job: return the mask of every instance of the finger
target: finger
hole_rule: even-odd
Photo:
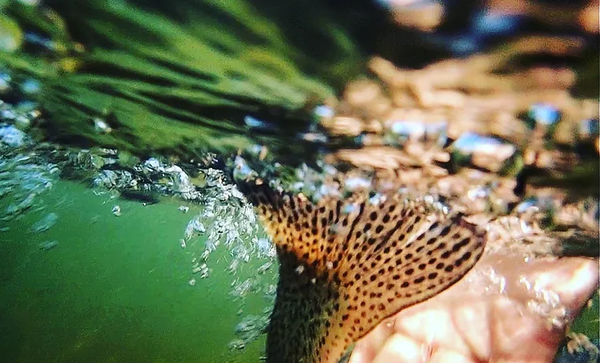
[[[507,298],[498,298],[493,302],[490,328],[492,337],[489,361],[508,362],[551,362],[561,338],[561,332],[549,330],[543,318],[524,309],[513,301]]]
[[[371,363],[373,360],[393,333],[393,320],[389,319],[380,324],[358,342],[355,346],[349,363]]]
[[[407,337],[401,334],[394,334],[385,344],[378,355],[373,361],[373,363],[388,363],[392,362],[397,363],[412,363],[416,362],[427,363],[429,356],[428,351],[428,347],[421,343]]]
[[[550,361],[563,334],[563,328],[568,320],[572,319],[598,285],[598,261],[579,258],[566,258],[558,260],[540,260],[527,263],[521,258],[503,256],[485,261],[479,271],[492,268],[496,277],[502,276],[502,288],[493,287],[485,293],[473,288],[473,279],[468,279],[436,298],[402,312],[396,316],[394,329],[401,336],[409,336],[417,343],[437,347],[433,358],[447,356],[450,360],[458,359],[485,360],[491,357],[500,360],[516,359],[534,362]],[[351,363],[370,363],[381,349],[376,361],[398,355],[397,348],[402,344],[409,346],[407,341],[403,341],[394,334],[394,340],[382,345],[391,332],[379,327],[358,343]],[[400,353],[400,358],[405,357],[417,348]]]
[[[574,318],[574,314],[586,303],[590,296],[598,287],[599,264],[597,260],[582,258],[563,258],[555,263],[542,265],[538,270],[531,274],[530,278],[536,285],[533,289],[552,291],[557,294],[561,302],[571,314],[569,318]]]
[[[453,350],[442,347],[434,351],[430,360],[429,363],[461,363],[482,362],[481,360],[474,359],[471,357],[467,357]]]
[[[598,280],[599,268],[597,259],[579,258],[544,259],[527,262],[522,258],[515,256],[491,255],[484,258],[476,269],[455,287],[440,295],[444,300],[445,304],[458,301],[458,306],[464,306],[463,301],[467,299],[481,299],[495,295],[508,298],[514,301],[530,312],[550,319],[555,318],[555,323],[561,325],[557,319],[562,317],[556,315],[562,313],[563,325],[575,316],[577,312],[586,302],[598,286]]]
[[[491,358],[495,360],[538,362],[549,362],[555,354],[564,333],[564,329],[581,308],[598,285],[598,262],[590,259],[576,258],[567,258],[553,261],[543,260],[520,266],[520,275],[508,284],[508,299],[497,299],[494,305],[492,329],[494,350]]]
[[[527,263],[521,259],[510,259],[500,260],[493,266],[494,270],[499,276],[503,276],[506,283],[504,290],[500,294],[507,297],[523,306],[527,312],[540,317],[546,319],[549,326],[559,330],[575,317],[578,312],[598,286],[598,260],[583,258],[563,258],[552,260],[538,260]]]

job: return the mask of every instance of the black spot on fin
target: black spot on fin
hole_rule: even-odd
[[[267,338],[267,362],[337,362],[349,346],[367,333],[384,319],[405,308],[433,297],[459,280],[471,269],[483,253],[485,234],[468,222],[461,215],[445,216],[435,212],[422,203],[406,202],[395,196],[390,196],[379,205],[370,204],[367,195],[357,194],[344,201],[328,197],[313,205],[306,197],[272,190],[264,183],[239,183],[240,189],[255,206],[261,220],[276,245],[280,262],[280,277],[275,305]]]

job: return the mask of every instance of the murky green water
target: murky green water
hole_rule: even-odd
[[[3,258],[0,267],[0,347],[3,362],[243,362],[258,361],[264,345],[262,338],[247,346],[245,351],[230,352],[227,343],[235,338],[233,330],[241,318],[238,314],[260,314],[268,303],[261,293],[247,295],[243,303],[228,296],[234,277],[225,271],[230,257],[225,249],[218,250],[210,256],[209,266],[215,270],[208,279],[200,279],[192,273],[192,259],[203,239],[192,240],[184,250],[179,242],[187,223],[200,207],[192,204],[187,215],[178,210],[181,201],[165,200],[158,204],[145,206],[140,203],[113,199],[110,194],[96,195],[95,191],[80,184],[62,181],[41,196],[43,209],[31,211],[10,222],[0,222],[11,229],[0,234],[0,254]],[[50,212],[59,216],[57,224],[43,233],[31,232],[32,225]],[[255,259],[238,269],[236,278],[243,279],[254,275],[260,261]],[[57,240],[59,245],[49,250],[40,249],[40,243]],[[113,206],[119,204],[122,214],[119,218],[111,213]],[[194,287],[188,283],[191,278],[198,279]],[[0,210],[6,209],[6,203],[0,200]]]

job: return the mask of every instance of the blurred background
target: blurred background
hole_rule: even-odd
[[[52,118],[52,122],[36,121],[44,138],[66,143],[113,146],[141,153],[164,150],[189,156],[193,151],[240,147],[248,127],[246,115],[272,125],[270,132],[288,136],[304,131],[316,104],[341,96],[350,80],[383,76],[384,69],[373,64],[381,57],[402,70],[420,69],[450,59],[458,60],[450,67],[431,69],[413,92],[418,98],[418,108],[428,107],[425,97],[447,106],[469,96],[496,93],[501,98],[518,91],[537,99],[557,100],[562,111],[567,94],[596,101],[598,92],[598,3],[549,1],[307,1],[299,3],[262,2],[258,5],[239,0],[223,4],[218,1],[171,2],[98,0],[73,3],[61,1],[4,1],[2,5],[2,65],[11,72],[4,77],[3,99],[13,101],[25,93],[43,107],[43,115]],[[597,118],[597,104],[592,104],[574,118]],[[113,132],[99,132],[92,119],[101,119]],[[10,87],[31,78],[33,87]],[[269,140],[274,147],[289,147],[278,142],[281,138]],[[221,131],[230,136],[227,140],[215,141]],[[392,106],[415,108],[397,100]],[[393,118],[389,112],[377,118]],[[452,91],[432,94],[437,89]]]

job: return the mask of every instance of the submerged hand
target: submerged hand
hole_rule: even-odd
[[[349,363],[414,363],[461,362],[470,363],[493,362],[551,362],[563,337],[565,323],[572,320],[598,285],[598,260],[570,258],[553,261],[538,261],[527,263],[509,257],[487,256],[460,282],[432,299],[402,311],[383,322],[356,344]],[[492,268],[497,274],[489,274]],[[556,324],[551,324],[554,316]]]

